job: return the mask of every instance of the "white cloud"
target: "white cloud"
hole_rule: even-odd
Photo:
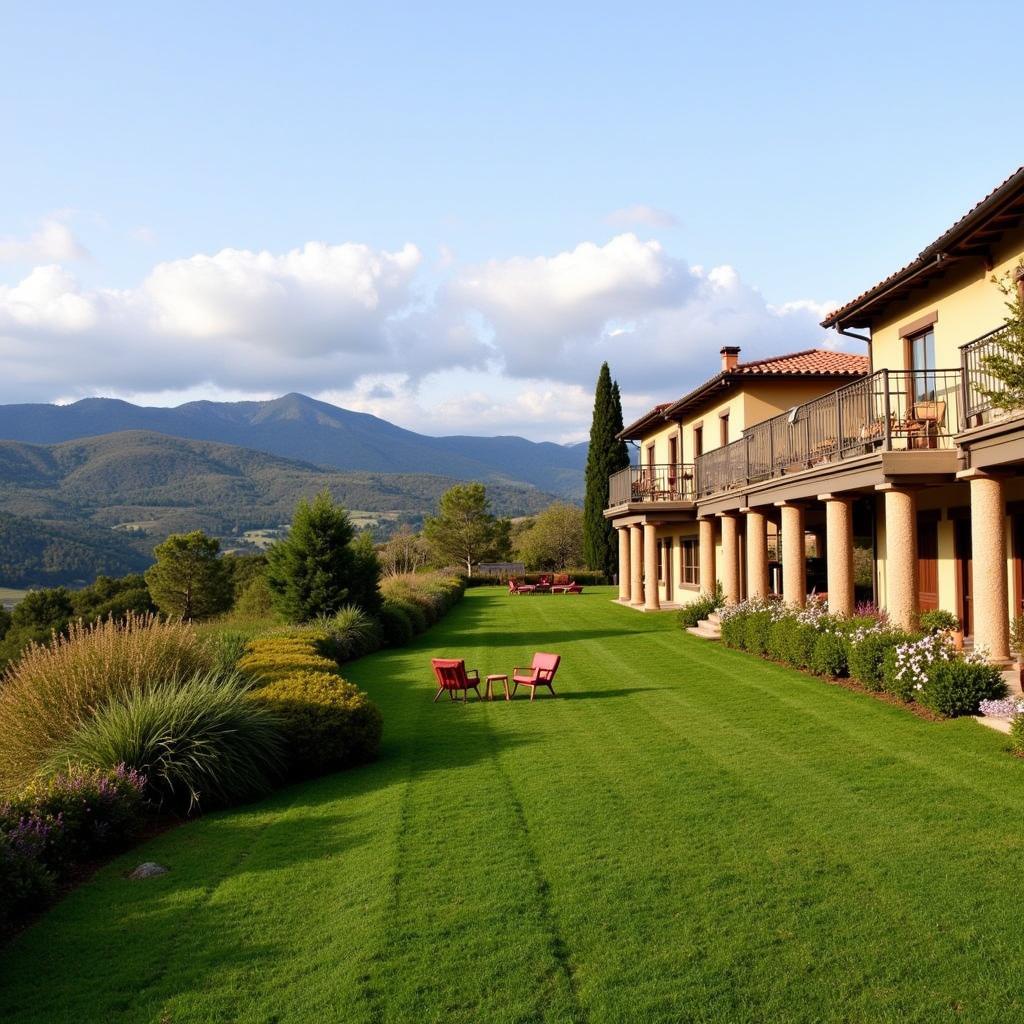
[[[60,263],[84,259],[88,256],[88,252],[79,242],[67,224],[55,216],[42,221],[39,227],[29,237],[22,239],[8,236],[0,238],[0,263],[32,264],[37,263]]]
[[[722,344],[741,345],[746,358],[760,357],[824,343],[816,304],[804,301],[773,307],[729,265],[705,270],[668,255],[660,244],[626,232],[602,246],[588,242],[555,256],[495,261],[460,271],[447,288],[453,305],[474,309],[492,329],[491,342],[506,372],[515,377],[555,378],[583,383],[591,381],[601,361],[607,359],[625,387],[646,388],[656,386],[685,389],[714,371]]]
[[[608,214],[605,219],[607,223],[614,227],[621,228],[631,228],[641,226],[660,228],[674,228],[679,226],[679,219],[671,212],[660,208],[644,204],[637,204],[615,210]]]
[[[669,254],[660,243],[626,232],[603,243],[587,241],[560,253],[465,265],[443,252],[441,268],[427,265],[414,244],[389,252],[354,243],[312,242],[283,254],[233,249],[158,264],[133,289],[87,288],[54,259],[0,289],[0,401],[47,401],[101,393],[171,405],[179,396],[256,397],[296,390],[333,399],[425,432],[512,433],[569,440],[585,438],[598,366],[607,358],[623,389],[627,419],[633,409],[681,394],[717,370],[721,345],[739,344],[748,359],[829,343],[817,324],[826,305],[806,298],[772,305],[730,265],[706,269]]]

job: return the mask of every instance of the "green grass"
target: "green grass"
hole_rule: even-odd
[[[1024,1014],[1019,962],[1024,943],[1018,879],[1024,853],[1024,763],[1007,756],[1005,738],[966,720],[932,724],[884,703],[683,635],[668,615],[642,615],[610,604],[611,590],[588,590],[582,598],[516,597],[479,589],[413,647],[364,659],[347,672],[382,706],[386,722],[382,758],[373,766],[282,791],[266,801],[175,829],[106,868],[0,954],[0,1021],[31,1022],[485,1022],[1010,1021]],[[561,652],[560,699],[461,705],[431,702],[430,654],[457,654],[484,672],[507,670],[539,648]],[[145,858],[167,864],[170,874],[144,883],[128,882],[121,873]]]

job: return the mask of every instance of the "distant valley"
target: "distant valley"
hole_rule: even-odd
[[[539,445],[517,438],[423,438],[374,418],[351,413],[295,396],[273,403],[237,403],[250,409],[239,424],[237,407],[226,405],[224,434],[272,442],[279,424],[279,447],[297,450],[304,432],[311,438],[304,461],[233,444],[175,436],[137,428],[90,435],[111,419],[172,415],[161,424],[170,430],[176,410],[142,409],[125,403],[90,400],[71,406],[0,406],[0,433],[18,433],[35,437],[78,431],[84,436],[52,444],[0,439],[0,587],[86,583],[98,573],[116,575],[146,567],[153,546],[170,533],[200,528],[221,538],[225,547],[244,547],[263,538],[256,535],[288,522],[296,501],[327,488],[337,500],[355,512],[356,522],[385,533],[404,522],[417,524],[436,507],[439,496],[458,479],[484,479],[496,513],[511,516],[531,515],[558,497],[574,497],[583,472],[570,466],[586,449]],[[551,490],[514,476],[511,470],[533,450],[550,474]],[[361,464],[343,471],[309,460],[330,450],[337,461]],[[197,403],[205,408],[199,420],[213,433],[217,420],[215,403]],[[453,442],[463,453],[447,454],[431,442]],[[437,472],[449,458],[455,468],[448,474]],[[536,480],[546,479],[535,465],[530,474]],[[399,431],[394,454],[388,435]],[[346,417],[354,417],[359,431],[349,429]],[[395,467],[415,467],[419,457],[426,465],[401,471]],[[250,407],[263,406],[262,420]]]

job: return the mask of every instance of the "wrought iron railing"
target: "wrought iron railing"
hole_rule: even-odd
[[[693,464],[658,464],[628,467],[609,476],[609,507],[635,502],[680,501],[692,501],[694,496],[694,469]]]
[[[880,371],[745,430],[742,439],[702,455],[696,461],[696,498],[703,497],[879,450],[907,450],[951,447],[960,422],[961,370]]]
[[[1004,342],[1006,326],[1001,326],[961,346],[963,428],[980,425],[988,420],[993,409],[993,404],[987,393],[1002,391],[1003,384],[988,366],[988,358],[995,355],[1008,355]]]

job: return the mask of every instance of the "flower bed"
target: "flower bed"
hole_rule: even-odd
[[[940,627],[936,632],[912,634],[891,627],[883,615],[871,609],[852,617],[831,616],[825,602],[813,600],[803,609],[792,609],[772,601],[749,601],[719,609],[722,643],[826,678],[837,679],[850,678],[871,692],[882,692],[902,702],[945,717],[978,714],[980,704],[1006,697],[1006,687],[998,670],[986,662],[983,651],[966,655],[956,649],[944,627],[944,620],[936,620]],[[1020,726],[1024,745],[1024,725]]]

